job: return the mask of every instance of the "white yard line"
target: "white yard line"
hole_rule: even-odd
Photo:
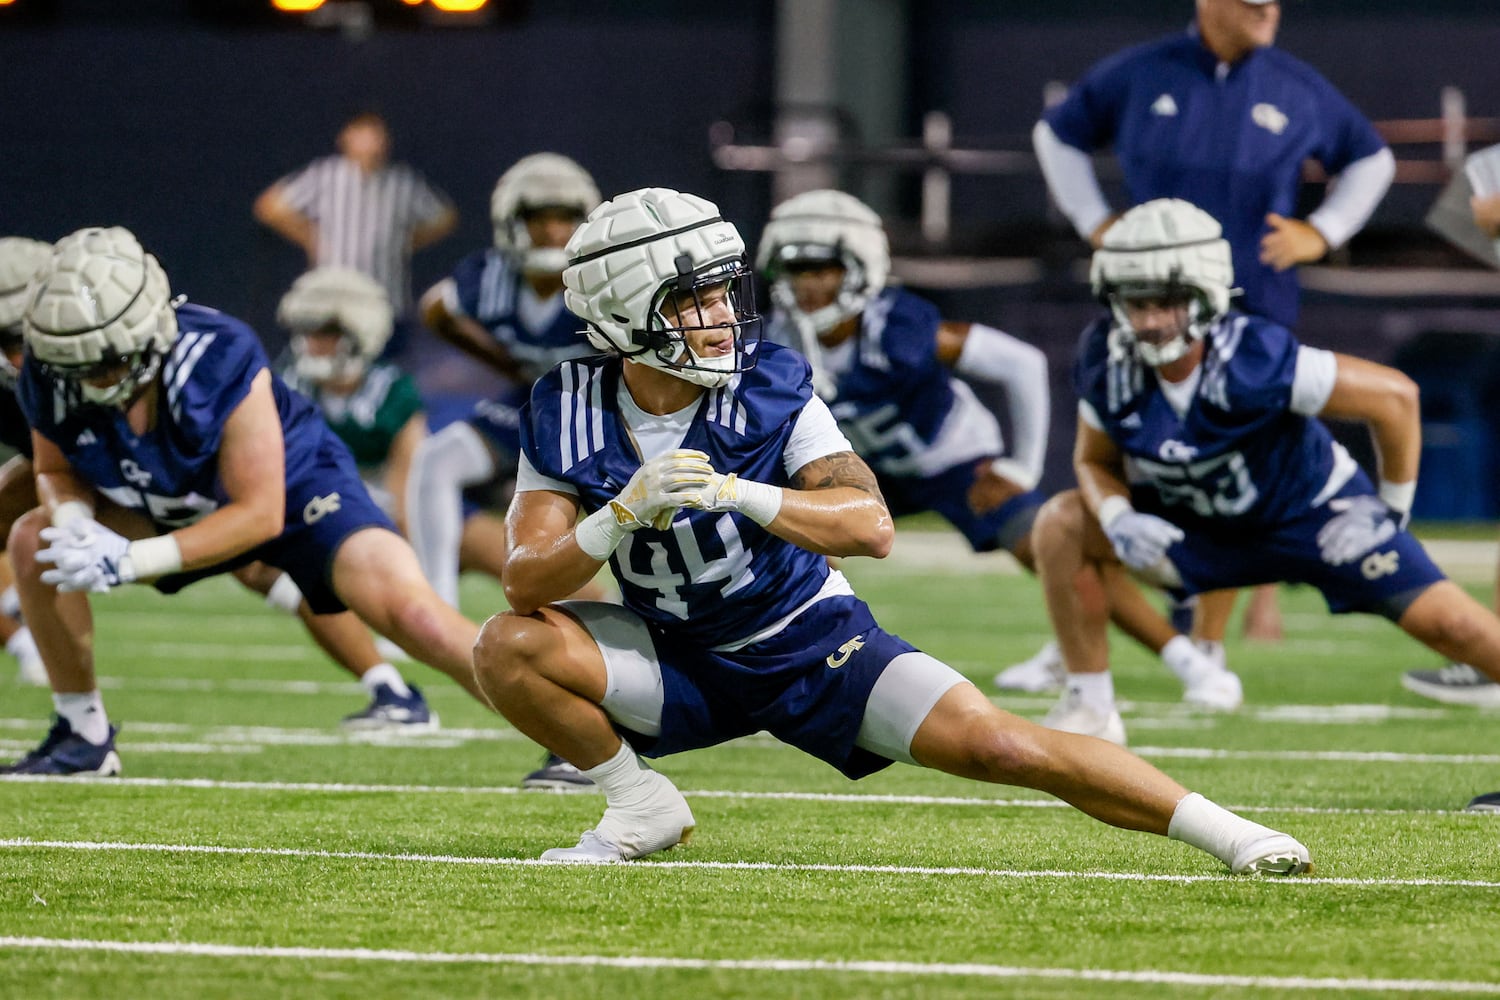
[[[998,979],[1036,979],[1272,990],[1374,991],[1425,994],[1500,994],[1500,983],[1447,980],[1290,977],[1210,974],[1161,970],[1108,970],[1077,968],[1007,966],[975,963],[933,963],[886,961],[834,961],[791,959],[702,959],[661,956],[562,955],[533,953],[425,952],[380,949],[248,946],[180,941],[120,941],[0,936],[0,948],[219,958],[283,959],[310,961],[497,965],[706,971],[797,972],[920,977],[968,977]]]
[[[737,871],[992,878],[997,879],[1043,879],[1188,884],[1210,882],[1300,886],[1319,885],[1363,888],[1418,887],[1500,889],[1500,881],[1457,879],[1370,879],[1307,877],[1271,879],[1229,875],[1178,875],[1131,872],[1083,872],[1063,870],[1017,870],[962,866],[847,865],[803,863],[686,861],[659,860],[618,863],[609,867],[615,870],[644,871],[662,870]],[[483,857],[285,848],[187,844],[165,844],[112,841],[63,841],[26,838],[0,838],[0,849],[25,850],[62,850],[105,853],[145,853],[280,857],[332,860],[382,861],[425,864],[500,867],[575,867],[566,863],[529,858]]]
[[[528,791],[517,786],[444,786],[438,785],[228,780],[199,778],[115,777],[24,775],[0,775],[0,786],[11,784],[103,785],[107,787],[125,787],[266,792],[292,792],[302,794],[437,794],[497,796],[560,794]],[[941,806],[1040,809],[1067,809],[1072,807],[1056,799],[1031,799],[887,794],[873,793],[764,792],[720,789],[695,789],[683,788],[683,795],[696,799],[811,802],[829,804]],[[1480,822],[1491,822],[1489,818],[1456,810],[1381,809],[1301,806],[1272,806],[1229,804],[1225,807],[1241,813],[1320,815],[1421,816],[1462,816]],[[593,794],[586,791],[568,794]]]

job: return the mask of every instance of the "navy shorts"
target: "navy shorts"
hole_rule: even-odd
[[[1414,536],[1402,529],[1369,552],[1341,566],[1328,565],[1321,557],[1317,536],[1324,525],[1339,513],[1325,503],[1282,525],[1247,531],[1201,530],[1183,522],[1179,510],[1139,508],[1173,520],[1186,528],[1186,538],[1169,549],[1167,554],[1183,580],[1179,593],[1190,594],[1280,582],[1309,584],[1319,590],[1332,613],[1371,612],[1396,621],[1422,592],[1445,578]],[[1374,495],[1373,485],[1362,472],[1336,493],[1335,498]]]
[[[660,734],[654,737],[621,728],[629,742],[646,757],[657,757],[713,745],[762,731],[831,765],[853,780],[883,770],[892,760],[855,746],[873,686],[891,660],[916,648],[879,628],[865,603],[854,596],[837,596],[818,601],[777,635],[733,652],[712,652],[695,643],[682,642],[648,623],[664,683]]]
[[[959,464],[931,477],[889,477],[877,475],[879,486],[892,514],[898,516],[930,511],[938,513],[963,534],[975,552],[988,552],[1000,549],[1013,550],[1020,540],[1029,534],[1037,512],[1046,499],[1035,490],[1015,496],[984,514],[975,514],[968,505],[967,494],[976,478],[980,461]]]
[[[334,556],[345,539],[363,528],[378,527],[395,532],[395,526],[369,495],[347,450],[340,447],[321,450],[313,469],[298,475],[296,482],[288,485],[285,527],[281,535],[230,560],[197,570],[164,576],[155,582],[156,589],[170,595],[197,581],[232,571],[254,561],[262,561],[286,572],[293,579],[315,614],[331,614],[347,610],[331,586]]]

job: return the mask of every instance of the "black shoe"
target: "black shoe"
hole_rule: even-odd
[[[1469,665],[1461,663],[1451,663],[1438,669],[1413,670],[1403,674],[1401,683],[1404,688],[1419,695],[1448,704],[1469,705],[1480,707],[1500,707],[1500,684]]]
[[[1466,807],[1466,811],[1485,813],[1500,813],[1500,792],[1495,792],[1478,796],[1472,799]]]
[[[592,791],[596,787],[593,782],[576,767],[559,756],[549,753],[544,760],[542,767],[527,775],[522,782],[522,788],[560,791]]]
[[[122,771],[120,759],[115,749],[115,737],[118,731],[117,727],[110,726],[105,744],[93,744],[73,731],[70,724],[60,716],[55,716],[55,721],[40,746],[15,763],[1,768],[0,773],[13,774],[118,776]]]

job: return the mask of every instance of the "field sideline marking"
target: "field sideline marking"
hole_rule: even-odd
[[[515,786],[442,786],[434,785],[263,781],[184,778],[64,776],[17,774],[0,776],[0,784],[55,784],[65,786],[88,785],[216,790],[277,791],[336,794],[405,794],[518,795],[543,796],[549,793],[532,791]],[[936,796],[881,793],[762,792],[742,790],[687,789],[681,789],[686,797],[705,799],[793,801],[828,803],[1009,808],[1070,809],[1068,804],[1055,799],[997,799],[957,796]],[[1224,807],[1240,813],[1319,815],[1416,816],[1465,816],[1481,822],[1493,821],[1460,809],[1386,809],[1347,807],[1283,806],[1229,804]]]
[[[1395,887],[1447,887],[1500,889],[1500,881],[1453,879],[1364,879],[1317,877],[1266,879],[1229,875],[1181,875],[1122,872],[1081,872],[1061,870],[1017,870],[959,866],[847,865],[800,863],[692,861],[662,861],[623,862],[609,867],[620,870],[645,871],[661,869],[941,876],[963,876],[1010,879],[1069,879],[1129,882],[1202,883],[1240,882],[1245,884],[1308,885],[1378,888]],[[568,863],[528,858],[459,856],[310,849],[181,844],[161,844],[117,841],[60,841],[25,838],[0,838],[0,849],[49,849],[88,852],[126,852],[303,858],[329,860],[388,861],[497,867],[576,867]]]
[[[437,964],[467,964],[723,971],[818,972],[888,975],[1068,980],[1295,990],[1380,991],[1418,993],[1500,993],[1500,983],[1438,980],[1287,977],[1198,973],[1157,970],[1111,970],[1006,966],[972,963],[930,963],[883,961],[838,961],[778,959],[702,959],[661,956],[562,955],[529,953],[427,952],[379,949],[249,946],[188,942],[147,942],[0,936],[0,948],[82,951],[219,958],[251,958]]]

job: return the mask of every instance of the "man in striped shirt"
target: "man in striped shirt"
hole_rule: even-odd
[[[437,242],[453,231],[458,219],[450,200],[409,164],[389,162],[390,137],[386,122],[377,114],[364,112],[351,119],[338,134],[338,155],[324,156],[275,182],[257,198],[254,207],[255,218],[307,252],[309,267],[338,266],[369,274],[386,289],[398,315],[398,335],[411,306],[410,254]]]

